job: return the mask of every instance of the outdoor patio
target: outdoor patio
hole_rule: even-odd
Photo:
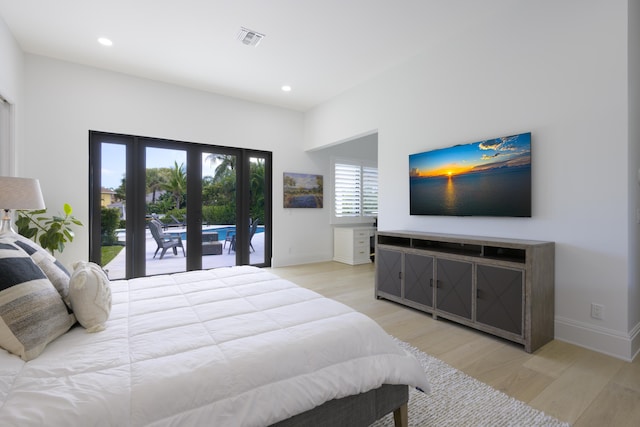
[[[178,247],[178,254],[174,255],[172,250],[168,250],[162,259],[160,259],[160,252],[154,257],[157,245],[148,228],[146,231],[146,275],[152,275],[163,274],[186,271],[186,258],[183,254],[181,249]],[[236,254],[234,250],[229,251],[230,243],[227,242],[220,255],[202,255],[202,268],[207,269],[235,265]],[[108,273],[110,279],[115,280],[125,278],[125,256],[126,248],[122,248],[124,249],[111,261],[104,268]],[[258,264],[264,262],[264,232],[258,232],[253,237],[251,242],[254,249],[250,255],[250,260],[251,264]],[[172,233],[180,233],[187,230],[182,229],[173,229]],[[183,244],[186,253],[186,240],[183,240]],[[224,247],[224,240],[220,240]]]

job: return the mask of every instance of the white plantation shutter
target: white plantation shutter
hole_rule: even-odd
[[[362,216],[377,216],[378,212],[378,172],[377,168],[364,166],[362,169]]]
[[[334,212],[336,217],[356,217],[360,216],[361,181],[361,176],[360,167],[355,165],[335,163],[335,184],[334,191],[335,195]]]
[[[345,161],[336,161],[334,164],[334,218],[356,218],[377,216],[378,208],[378,173],[376,167],[365,166],[355,163],[349,163]]]

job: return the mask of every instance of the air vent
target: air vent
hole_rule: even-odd
[[[257,46],[260,42],[265,36],[265,35],[249,29],[242,27],[238,33],[236,38],[244,44],[250,46]]]

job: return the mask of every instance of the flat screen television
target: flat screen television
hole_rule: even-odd
[[[409,155],[410,193],[410,215],[467,216],[520,217],[531,217],[532,212],[531,193],[531,132],[433,150]]]

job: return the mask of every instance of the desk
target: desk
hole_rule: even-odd
[[[371,263],[371,249],[370,236],[375,235],[375,228],[370,226],[336,226],[334,229],[334,256],[332,260],[352,265]]]

